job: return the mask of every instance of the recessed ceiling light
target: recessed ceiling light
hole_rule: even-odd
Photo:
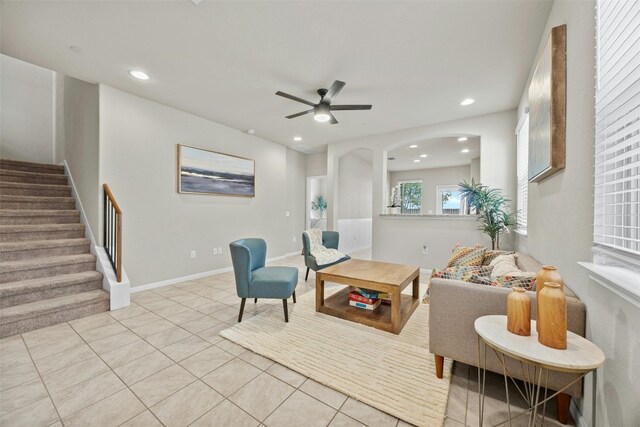
[[[418,159],[413,160],[414,163],[418,163],[421,161]]]
[[[419,156],[422,158],[426,158],[427,156],[427,154],[423,154]]]
[[[253,129],[248,129],[247,132],[248,134],[253,135],[255,134],[255,130]]]
[[[469,153],[470,150],[465,148],[466,149],[461,150],[462,153]]]
[[[149,80],[150,78],[150,76],[146,73],[142,71],[138,70],[129,70],[129,74],[133,77],[140,80]]]
[[[461,137],[457,139],[457,141],[462,142],[466,141],[469,139],[466,137]]]
[[[416,148],[419,146],[415,144],[413,144],[409,146],[409,148],[413,148],[411,149]]]
[[[292,139],[295,141],[302,141],[302,137],[298,136],[296,136]]]
[[[460,105],[465,106],[467,106],[472,104],[476,101],[470,98],[467,98],[460,102]]]

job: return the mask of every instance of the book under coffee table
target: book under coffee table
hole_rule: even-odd
[[[382,262],[352,259],[316,272],[316,311],[397,334],[398,335],[419,303],[419,290],[420,272],[419,267]],[[349,286],[369,289],[375,291],[389,293],[391,305],[382,304],[376,309],[372,311],[360,309],[349,305]],[[345,285],[346,287],[325,299],[324,292],[324,281]],[[404,295],[401,291],[412,283],[412,295]]]

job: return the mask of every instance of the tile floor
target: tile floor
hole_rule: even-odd
[[[61,324],[0,340],[0,426],[7,426],[238,426],[408,426],[404,422],[309,379],[285,367],[219,337],[218,332],[236,323],[240,300],[236,295],[232,272],[133,294],[130,307]],[[463,364],[455,364],[449,398],[445,426],[478,425],[476,369]],[[502,376],[490,375],[487,387],[486,412],[488,421],[495,422],[506,414]],[[312,272],[306,284],[301,257],[296,256],[279,263],[298,267],[300,272],[297,295],[312,291],[315,278]],[[281,301],[258,300],[258,304],[247,303],[244,319],[268,310],[282,310]],[[371,255],[364,251],[358,257],[367,258]],[[550,407],[551,424],[556,425]]]

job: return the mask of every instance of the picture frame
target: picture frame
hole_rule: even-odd
[[[178,193],[191,194],[200,194],[242,197],[255,197],[255,160],[182,144],[177,144],[177,189]]]
[[[566,155],[565,147],[566,143],[566,25],[562,25],[553,28],[536,67],[528,92],[529,98],[529,135],[528,178],[529,182],[539,182],[554,174],[565,167]]]

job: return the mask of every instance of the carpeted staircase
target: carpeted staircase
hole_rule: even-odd
[[[75,205],[63,166],[32,163],[0,159],[0,338],[36,329],[109,310],[109,294],[102,289],[102,273],[96,272],[96,257],[90,253],[90,240],[85,237],[85,226],[80,223],[80,214]]]

